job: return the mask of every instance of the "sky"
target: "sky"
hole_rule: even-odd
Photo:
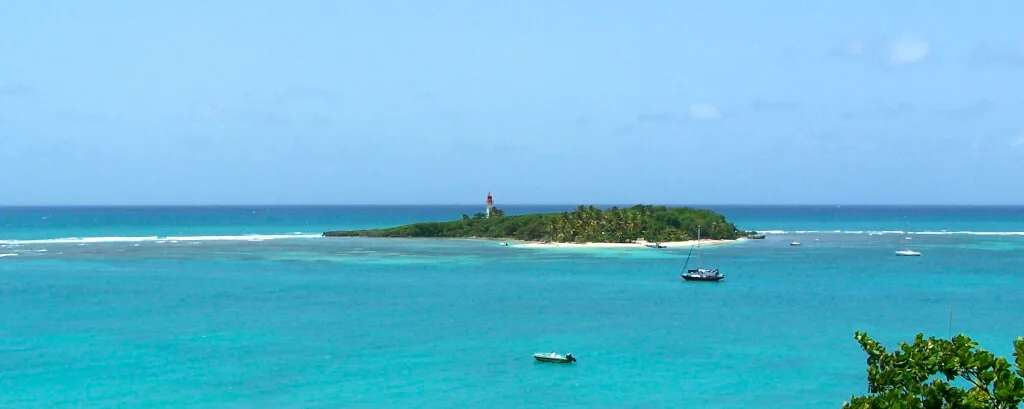
[[[495,1],[338,1],[20,2],[0,0],[0,189],[0,205],[309,204],[446,204],[482,202],[489,190],[499,203],[838,204],[1024,204],[1024,2],[886,1]]]

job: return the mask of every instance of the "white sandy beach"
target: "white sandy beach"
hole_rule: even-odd
[[[551,242],[547,243],[531,242],[516,244],[515,247],[534,248],[647,248],[646,245],[651,243],[643,240],[632,243],[557,243]],[[688,248],[696,244],[697,240],[688,240],[690,241],[668,242],[661,242],[659,243],[667,248]],[[746,240],[741,238],[736,240],[701,240],[701,246],[721,245]]]

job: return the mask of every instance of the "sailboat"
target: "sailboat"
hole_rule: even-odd
[[[909,249],[909,245],[906,241],[911,239],[908,235],[907,224],[906,217],[905,220],[905,225],[903,233],[906,236],[904,241],[905,245],[903,250],[899,250],[894,253],[898,256],[921,256],[921,252],[914,251]]]
[[[684,265],[684,271],[680,274],[683,279],[687,281],[704,281],[715,282],[720,281],[725,278],[719,271],[718,269],[707,269],[701,268],[700,233],[700,226],[698,226],[697,243],[697,268],[686,270]]]

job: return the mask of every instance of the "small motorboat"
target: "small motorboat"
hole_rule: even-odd
[[[576,362],[577,360],[570,352],[564,355],[560,355],[555,352],[549,353],[535,353],[533,356],[537,362],[554,363],[563,363],[563,364]]]
[[[687,281],[703,281],[716,282],[724,279],[724,275],[720,273],[718,269],[708,269],[699,268],[695,269],[690,269],[680,274],[682,278]]]
[[[801,243],[797,241],[794,241],[790,243],[790,246],[800,246],[801,244]]]
[[[653,243],[647,244],[644,246],[651,248],[665,248],[668,246],[663,245],[659,242],[657,243]]]
[[[748,239],[761,240],[762,240],[766,238],[766,234],[751,234],[747,236]]]
[[[508,243],[506,242],[500,242],[500,245],[503,246],[508,246]]]
[[[900,250],[894,253],[898,256],[921,256],[921,253],[919,252],[907,249],[903,249],[905,250]]]

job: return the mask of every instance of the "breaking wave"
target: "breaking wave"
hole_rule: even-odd
[[[260,234],[224,236],[152,236],[102,237],[74,237],[47,239],[13,240],[0,240],[1,245],[48,244],[84,244],[107,243],[130,243],[149,242],[162,243],[166,242],[175,243],[181,241],[259,241],[285,239],[301,239],[320,238],[321,234],[277,234],[276,235]]]
[[[1002,231],[998,232],[984,231],[920,231],[908,232],[884,230],[880,231],[852,230],[792,230],[788,231],[784,230],[758,230],[759,233],[771,235],[790,234],[840,234],[863,235],[919,235],[923,236],[928,235],[964,235],[987,236],[1024,236],[1024,231]]]

